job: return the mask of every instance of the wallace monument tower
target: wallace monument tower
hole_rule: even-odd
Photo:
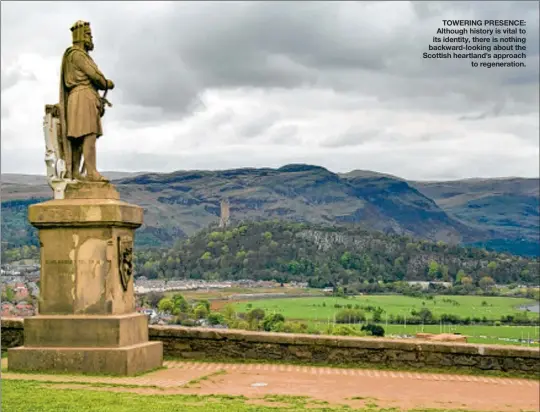
[[[89,54],[94,47],[90,23],[78,20],[71,28],[73,45],[65,51],[61,61],[59,103],[45,106],[44,128],[46,152],[47,179],[53,191],[53,199],[29,207],[29,222],[39,230],[41,269],[38,315],[24,320],[24,346],[8,350],[8,369],[14,371],[40,371],[132,375],[154,369],[162,365],[163,349],[161,342],[148,342],[148,317],[135,311],[132,264],[135,230],[143,223],[143,208],[123,202],[115,188],[96,168],[96,143],[103,133],[101,120],[105,113],[105,106],[111,106],[106,97],[107,91],[114,89],[114,83],[103,75]]]

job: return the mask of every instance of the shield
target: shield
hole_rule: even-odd
[[[124,291],[127,291],[129,282],[132,276],[133,270],[133,241],[131,237],[118,237],[118,264],[120,279],[122,286]]]

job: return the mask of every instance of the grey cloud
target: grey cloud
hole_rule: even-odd
[[[254,2],[234,3],[224,2],[174,3],[144,12],[145,3],[100,3],[100,9],[83,3],[72,3],[67,7],[50,4],[30,7],[16,6],[3,7],[16,17],[4,20],[9,33],[26,34],[11,23],[24,16],[34,22],[37,13],[58,14],[67,26],[48,41],[59,55],[69,40],[68,23],[77,10],[93,22],[96,40],[96,59],[123,92],[121,103],[160,108],[163,116],[180,118],[195,109],[203,90],[210,88],[260,87],[267,88],[327,87],[341,92],[370,94],[401,108],[417,107],[423,110],[470,111],[480,104],[491,104],[503,87],[509,97],[526,105],[530,111],[538,111],[537,80],[538,64],[537,57],[538,33],[538,3],[531,2],[412,2],[412,21],[405,14],[398,25],[388,23],[390,8],[405,7],[407,3],[386,4],[381,2],[292,2]],[[528,67],[519,71],[509,69],[473,70],[467,62],[459,60],[427,61],[420,57],[442,19],[457,17],[474,18],[526,18],[529,25],[528,45],[530,49]],[[29,32],[32,41],[44,42]],[[372,10],[382,8],[379,14]]]
[[[322,142],[320,146],[330,148],[346,147],[355,146],[361,145],[369,141],[380,139],[383,136],[384,132],[380,130],[370,129],[372,130],[365,130],[351,129],[344,133],[337,136],[333,138],[330,138]]]
[[[237,130],[241,135],[248,138],[252,138],[260,135],[267,130],[273,125],[280,119],[280,115],[274,111],[262,113],[259,116],[251,119],[247,122],[239,126]]]
[[[291,145],[300,143],[297,134],[299,130],[298,126],[294,124],[287,124],[274,127],[270,133],[269,142],[280,145]]]
[[[2,70],[1,77],[1,90],[2,92],[14,86],[21,81],[35,81],[36,79],[35,75],[14,70],[6,73]]]
[[[217,113],[213,115],[211,119],[209,120],[209,124],[215,127],[218,127],[224,124],[228,123],[232,120],[234,116],[234,112],[232,109],[228,108],[225,110]]]
[[[464,115],[458,118],[460,120],[480,120],[484,119],[488,117],[498,117],[502,113],[506,103],[503,99],[494,104],[492,108],[479,114],[473,115]]]
[[[110,94],[116,108],[106,115],[110,121],[121,121],[124,126],[150,125],[181,119],[197,110],[204,110],[204,91],[210,89],[243,89],[260,88],[286,90],[292,96],[291,89],[327,88],[335,91],[335,96],[313,103],[283,97],[288,103],[313,107],[319,111],[356,109],[370,104],[364,96],[371,96],[380,108],[398,111],[450,112],[463,120],[493,118],[511,113],[538,113],[538,2],[410,2],[412,14],[395,12],[408,7],[406,2],[292,2],[220,2],[124,3],[118,2],[82,3],[2,3],[2,60],[9,59],[20,52],[39,50],[42,55],[59,57],[70,41],[69,26],[79,18],[91,21],[96,42],[95,59],[106,75],[115,81],[117,88]],[[436,30],[446,18],[488,19],[493,18],[522,18],[527,20],[527,67],[523,69],[473,69],[466,60],[425,60],[421,57]],[[235,125],[233,113],[225,111],[208,120],[208,126],[231,123],[243,138],[267,132],[271,142],[295,141],[298,130],[293,127],[288,130],[269,114],[245,124]],[[328,140],[325,147],[340,147],[356,140],[352,133]],[[2,88],[5,75],[2,69]]]

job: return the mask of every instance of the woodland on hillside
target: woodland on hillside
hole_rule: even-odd
[[[539,282],[539,260],[472,248],[414,239],[408,237],[368,231],[351,226],[343,227],[327,227],[304,223],[293,223],[281,221],[245,222],[223,229],[213,226],[201,231],[187,239],[180,240],[171,249],[148,249],[136,251],[136,275],[151,278],[169,279],[186,278],[212,280],[236,280],[240,279],[273,280],[280,282],[305,281],[312,287],[345,286],[356,286],[360,291],[382,283],[415,280],[452,282],[462,287],[465,295],[468,289],[492,287],[495,283],[500,284],[520,283],[533,285]]]

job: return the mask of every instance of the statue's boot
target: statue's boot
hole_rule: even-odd
[[[88,173],[86,179],[86,181],[95,182],[107,182],[111,181],[99,173],[97,172],[93,173]]]
[[[97,171],[96,166],[96,140],[97,138],[95,134],[84,136],[83,149],[84,160],[87,172],[86,180],[93,182],[108,182],[109,180],[103,176]]]

